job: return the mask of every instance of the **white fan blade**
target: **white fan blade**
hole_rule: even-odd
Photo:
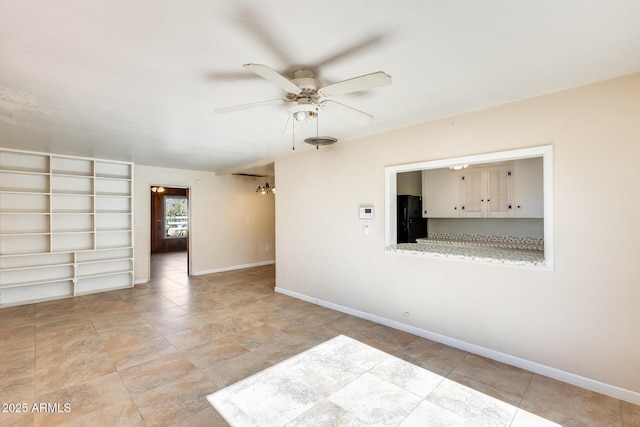
[[[392,81],[390,76],[383,72],[380,71],[369,74],[353,78],[327,85],[319,89],[318,93],[323,96],[327,96],[351,93],[359,91],[371,89],[383,86],[390,85]]]
[[[299,95],[302,93],[301,89],[290,80],[275,71],[269,67],[265,65],[259,64],[253,64],[249,63],[243,65],[244,68],[273,83],[282,88],[286,91],[294,94]]]
[[[320,105],[322,109],[329,112],[337,115],[344,119],[352,122],[360,126],[365,126],[369,124],[373,118],[373,116],[364,112],[360,111],[356,109],[337,102],[329,100],[325,100]]]
[[[289,101],[287,101],[280,99],[273,99],[275,100],[264,101],[245,104],[227,107],[215,109],[214,112],[217,113],[224,113],[253,108],[268,105],[282,104]]]

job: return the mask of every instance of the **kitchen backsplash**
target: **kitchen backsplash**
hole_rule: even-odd
[[[521,236],[543,238],[544,234],[544,219],[520,218],[433,218],[428,220],[428,230],[431,232],[491,236],[489,235],[502,236]]]
[[[537,250],[544,250],[544,241],[542,238],[532,237],[508,236],[483,235],[473,234],[446,233],[436,232],[428,232],[428,239],[418,239],[418,243],[422,240],[426,242],[452,242],[471,245],[518,249]]]

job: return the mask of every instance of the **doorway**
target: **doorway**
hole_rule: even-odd
[[[189,207],[189,189],[185,188],[154,185],[150,187],[151,197],[151,230],[150,255],[167,254],[186,254],[186,272],[189,276],[189,240],[191,232],[189,220],[190,216]],[[157,256],[158,259],[163,259],[167,256],[161,257]]]

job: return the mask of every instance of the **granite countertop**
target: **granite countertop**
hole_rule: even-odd
[[[429,237],[424,239],[417,239],[417,243],[404,243],[388,246],[385,251],[392,253],[402,253],[416,255],[421,255],[495,263],[536,266],[544,264],[544,245],[542,239],[532,238],[451,234],[447,233],[430,233]]]

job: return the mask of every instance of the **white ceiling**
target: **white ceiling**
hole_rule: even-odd
[[[0,143],[2,147],[132,161],[140,164],[210,171],[229,170],[291,153],[292,136],[282,134],[287,118],[285,104],[215,115],[215,108],[283,97],[283,90],[243,69],[242,63],[263,63],[290,77],[296,68],[311,68],[325,84],[380,70],[392,76],[393,85],[360,93],[336,96],[335,100],[376,116],[369,126],[361,128],[328,113],[320,115],[319,133],[336,137],[341,144],[352,138],[640,71],[640,0],[453,0],[449,1],[383,0],[262,1],[198,0],[57,0],[0,0]],[[314,125],[296,131],[296,150],[312,149],[301,141],[317,133]]]

